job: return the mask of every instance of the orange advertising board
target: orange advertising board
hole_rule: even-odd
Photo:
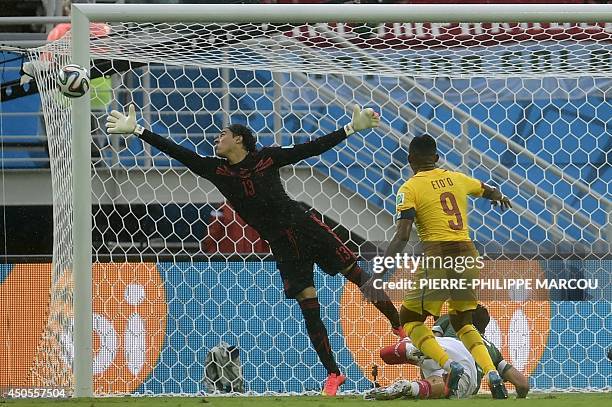
[[[103,393],[128,393],[134,391],[148,376],[156,364],[166,337],[167,306],[163,282],[154,263],[106,263],[93,265],[93,366],[95,391]],[[71,272],[65,272],[55,280],[55,287],[51,290],[51,264],[22,264],[15,265],[0,286],[0,367],[0,387],[51,386],[70,386],[72,379],[68,369],[73,360],[73,348],[71,327],[73,319],[72,306],[62,300],[62,293],[70,292]],[[66,318],[68,322],[60,324],[61,318]]]

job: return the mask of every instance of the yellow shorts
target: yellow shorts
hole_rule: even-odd
[[[447,300],[449,305],[448,312],[451,314],[475,309],[478,303],[476,292],[471,286],[471,280],[479,277],[479,271],[476,267],[459,273],[454,270],[442,269],[420,269],[415,275],[414,280],[416,287],[409,291],[403,302],[403,306],[407,309],[422,315],[428,313],[434,316],[439,316],[443,305]]]

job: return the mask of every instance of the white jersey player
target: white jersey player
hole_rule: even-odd
[[[444,380],[446,373],[444,369],[431,359],[426,357],[412,343],[409,338],[405,339],[395,345],[395,353],[405,353],[405,360],[409,363],[420,367],[424,380],[411,381],[407,380],[400,380],[387,387],[375,389],[365,395],[365,399],[388,400],[404,397],[421,398],[443,398],[448,396],[449,392],[445,385]],[[475,361],[462,342],[454,338],[448,337],[436,337],[437,341],[448,354],[450,358],[463,366],[464,372],[460,379],[455,395],[459,398],[467,398],[475,392],[479,385]]]

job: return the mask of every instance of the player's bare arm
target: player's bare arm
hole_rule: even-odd
[[[497,189],[489,186],[485,184],[483,184],[484,191],[482,197],[490,200],[492,205],[495,206],[499,205],[502,212],[507,209],[512,208],[510,200],[506,197]]]
[[[502,376],[505,381],[508,381],[514,385],[516,389],[517,394],[517,398],[525,398],[530,390],[529,379],[514,367],[510,367]]]
[[[396,224],[396,230],[394,235],[387,248],[386,248],[384,256],[388,256],[393,257],[404,250],[409,240],[413,223],[413,219],[400,219]],[[390,270],[385,270],[381,273],[378,273],[373,275],[368,282],[361,287],[362,292],[368,297],[372,297],[375,295],[374,280],[382,278]]]
[[[400,219],[397,224],[395,233],[386,250],[384,256],[390,256],[392,257],[404,250],[409,240],[413,223],[413,219]],[[360,288],[363,294],[368,298],[377,298],[377,292],[374,286],[374,281],[382,278],[391,270],[384,270],[383,272],[372,275],[369,280]]]
[[[414,219],[412,218],[408,218],[404,219],[399,219],[396,224],[396,230],[394,235],[390,243],[385,252],[385,257],[393,257],[404,250],[409,240],[411,232]]]

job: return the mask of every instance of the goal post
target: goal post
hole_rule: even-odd
[[[90,171],[91,161],[91,123],[89,119],[91,112],[91,100],[87,96],[72,104],[72,133],[73,193],[73,240],[74,254],[73,265],[74,295],[74,360],[73,364],[74,374],[74,393],[76,397],[93,397],[93,338],[92,329],[93,325],[92,292],[93,279],[92,270],[92,218],[91,175]],[[71,14],[72,48],[72,61],[90,70],[90,48],[89,44],[90,30],[90,20],[78,7],[74,7]]]
[[[502,217],[475,203],[472,226],[476,240],[492,254],[509,246],[523,257],[516,263],[490,258],[491,275],[551,275],[555,270],[578,269],[579,275],[601,277],[601,285],[580,302],[543,300],[515,293],[491,302],[495,314],[488,333],[519,370],[533,375],[536,389],[602,390],[611,387],[599,356],[607,330],[600,326],[592,348],[579,343],[591,370],[580,372],[560,355],[572,346],[548,337],[573,313],[594,315],[567,332],[588,341],[598,318],[610,318],[610,236],[610,177],[605,149],[610,147],[606,126],[612,77],[612,5],[540,4],[492,5],[260,5],[179,5],[73,4],[70,36],[30,53],[36,59],[52,53],[58,62],[79,64],[89,69],[102,61],[113,83],[111,108],[125,109],[131,101],[138,105],[140,122],[210,155],[215,131],[233,119],[258,125],[260,146],[307,141],[304,134],[329,132],[350,120],[344,109],[356,103],[380,109],[383,119],[379,129],[282,174],[289,194],[338,224],[363,260],[370,248],[391,237],[396,189],[408,178],[407,146],[414,133],[427,132],[438,140],[443,168],[459,170],[495,184],[514,197],[515,211]],[[318,384],[320,373],[306,342],[289,305],[284,305],[274,265],[264,251],[251,263],[247,254],[205,252],[190,237],[164,242],[164,231],[195,230],[192,206],[199,215],[206,200],[223,201],[212,185],[189,174],[183,167],[145,146],[110,137],[100,154],[101,168],[92,165],[92,133],[105,133],[99,118],[94,122],[89,97],[73,100],[68,114],[65,100],[54,92],[53,72],[37,72],[49,137],[56,209],[55,224],[51,314],[63,316],[48,326],[40,355],[31,375],[43,383],[64,383],[74,388],[75,397],[122,393],[201,393],[204,364],[200,356],[218,342],[235,339],[248,350],[242,362],[251,393],[307,393]],[[350,391],[363,392],[370,383],[368,368],[377,361],[376,348],[393,340],[373,311],[347,311],[347,304],[366,307],[352,288],[338,280],[319,276],[322,300],[334,303],[330,310],[339,325],[330,330],[334,349],[350,371]],[[90,23],[110,24],[111,34],[103,37],[90,36]],[[386,381],[415,371],[383,367]],[[105,300],[118,323],[95,307]],[[567,250],[587,252],[586,258],[563,257]],[[208,210],[216,220],[226,208],[218,207]],[[551,380],[552,375],[567,375],[561,386]],[[146,204],[157,203],[162,214],[153,214]],[[71,285],[65,278],[73,279],[73,295],[61,296]],[[245,231],[240,242],[256,247]],[[159,333],[148,333],[154,315]],[[129,213],[137,204],[145,207],[144,213]],[[120,292],[106,286],[120,280]],[[113,260],[123,255],[136,265]],[[94,249],[92,231],[101,237]],[[211,239],[219,249],[224,237]],[[151,315],[138,310],[145,303]],[[114,230],[110,218],[120,219]],[[70,118],[70,129],[61,121]]]

